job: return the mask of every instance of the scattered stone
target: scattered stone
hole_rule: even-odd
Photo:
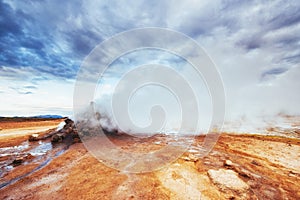
[[[39,134],[33,134],[31,135],[30,135],[28,140],[31,141],[38,141],[39,139]]]
[[[13,161],[11,164],[11,165],[16,166],[20,165],[27,160],[30,160],[34,158],[35,157],[31,154],[29,153],[23,156],[17,156]]]
[[[248,170],[241,168],[243,169],[241,169],[238,171],[239,175],[245,177],[245,178],[260,179],[261,177],[262,176],[253,173]],[[238,169],[236,168],[235,168],[236,170]]]
[[[198,161],[199,158],[193,154],[189,154],[189,156],[188,156],[190,160],[194,162]]]
[[[209,161],[204,161],[203,164],[207,165],[211,165],[212,163]]]
[[[28,153],[25,158],[28,159],[33,159],[34,157],[32,154]]]
[[[251,178],[251,174],[248,170],[242,169],[241,168],[238,172],[238,174],[242,177],[249,179]]]
[[[250,189],[255,189],[259,188],[260,184],[258,181],[254,180],[250,180],[246,182],[248,183],[247,184],[252,188]]]
[[[291,177],[296,177],[296,175],[292,173],[289,173],[288,176]]]
[[[22,164],[22,163],[24,159],[23,157],[19,157],[15,158],[15,159],[12,163],[12,165],[17,166],[21,164]]]
[[[249,189],[249,187],[244,181],[239,178],[237,173],[232,170],[227,170],[223,169],[215,170],[210,169],[209,171],[208,169],[208,174],[214,184],[215,184],[223,190],[230,189],[239,192],[244,192]]]
[[[259,166],[260,166],[262,165],[255,160],[252,160],[251,163],[252,164]]]
[[[225,160],[224,165],[225,166],[232,166],[233,164],[231,160]]]
[[[55,134],[57,135],[53,135],[51,139],[51,142],[54,143],[62,142],[64,138],[64,134]]]
[[[297,172],[293,171],[289,171],[289,172],[288,176],[293,177],[297,177],[297,175],[299,175]]]
[[[183,156],[182,159],[186,161],[196,162],[200,159],[198,157],[193,154],[188,154],[187,156]]]
[[[268,198],[269,199],[278,199],[278,196],[280,196],[280,192],[276,189],[271,186],[267,185],[263,185],[261,188],[261,193],[262,197],[266,197],[262,199],[266,199],[267,196]]]
[[[186,161],[190,161],[190,158],[188,156],[185,156],[181,157],[181,158]]]

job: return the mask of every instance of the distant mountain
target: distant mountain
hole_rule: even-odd
[[[60,115],[38,115],[36,116],[32,116],[32,118],[40,118],[55,119],[60,119],[64,117]]]
[[[35,121],[56,119],[61,119],[65,118],[59,115],[37,115],[35,116],[31,116],[27,117],[23,116],[7,117],[0,117],[0,122],[7,121],[7,122],[11,121],[16,122],[31,121]]]
[[[0,118],[36,118],[47,119],[45,118],[50,119],[59,119],[64,118],[63,116],[59,115],[37,115],[35,116],[16,116],[10,117],[0,116]]]

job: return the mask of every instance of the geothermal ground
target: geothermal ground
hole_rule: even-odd
[[[76,140],[69,142],[62,141],[54,143],[50,137],[42,137],[55,132],[57,126],[64,120],[41,120],[43,121],[1,122],[0,141],[0,199],[145,199],[275,199],[300,199],[300,139],[277,136],[237,134],[221,134],[218,141],[210,153],[202,158],[198,156],[205,136],[197,136],[188,150],[180,158],[161,169],[153,172],[136,174],[126,173],[108,167],[100,162],[87,151],[84,145]],[[161,148],[169,140],[163,135],[155,135],[138,143],[128,136],[110,136],[110,140],[115,144],[119,145],[128,150],[137,148],[142,151],[147,151]],[[36,132],[41,140],[28,141],[28,137]]]

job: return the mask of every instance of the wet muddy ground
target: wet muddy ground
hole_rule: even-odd
[[[113,169],[100,162],[89,153],[81,142],[68,147],[64,142],[54,145],[48,140],[29,142],[25,140],[13,146],[1,146],[0,150],[1,158],[1,166],[0,199],[198,199],[300,199],[300,140],[296,138],[287,138],[275,136],[247,135],[224,134],[219,137],[217,143],[209,154],[203,157],[199,154],[204,137],[196,137],[191,147],[179,158],[165,167],[153,172],[134,174]],[[161,148],[168,140],[167,136],[158,135],[147,139],[143,139],[143,142],[127,137],[111,137],[110,141],[126,150],[138,150],[144,152],[152,151]],[[12,164],[16,156],[21,156],[15,154],[31,155],[18,165]]]

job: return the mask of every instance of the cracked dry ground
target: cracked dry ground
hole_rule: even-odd
[[[52,160],[48,165],[15,183],[0,190],[0,199],[128,199],[254,199],[300,199],[300,140],[271,136],[245,135],[236,135],[222,134],[214,148],[208,155],[201,159],[197,158],[197,145],[203,141],[203,137],[197,137],[190,151],[185,153],[181,158],[162,169],[151,173],[135,174],[126,174],[110,168],[101,163],[88,152],[82,143],[73,144],[66,152]],[[125,138],[116,137],[114,142],[119,143],[124,147],[130,148],[131,142]],[[140,144],[139,148],[157,147],[158,143],[150,139]],[[22,173],[27,166],[18,166],[11,173]]]

